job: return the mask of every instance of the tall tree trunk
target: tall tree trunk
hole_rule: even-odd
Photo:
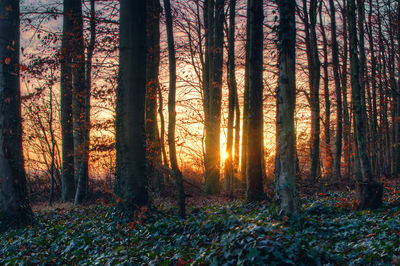
[[[161,191],[161,182],[162,182],[159,170],[161,166],[161,158],[160,141],[157,135],[158,128],[157,117],[157,93],[159,85],[160,46],[160,29],[159,25],[161,8],[159,0],[148,1],[147,10],[147,49],[146,72],[146,84],[147,88],[146,93],[146,129],[147,147],[148,175],[153,187],[157,191]]]
[[[305,27],[306,44],[309,76],[310,97],[311,117],[311,144],[310,157],[311,161],[310,174],[310,179],[315,180],[318,176],[320,171],[319,160],[320,128],[320,109],[319,98],[320,76],[320,63],[318,49],[316,29],[317,11],[317,0],[311,0],[308,12],[307,1],[303,0],[304,23]]]
[[[169,150],[172,173],[174,177],[177,190],[177,200],[180,218],[185,218],[185,198],[182,174],[180,170],[177,162],[175,142],[175,135],[176,113],[175,105],[176,93],[176,66],[175,51],[172,20],[171,9],[169,0],[164,0],[165,11],[166,17],[167,35],[168,41],[169,63],[169,86],[168,111],[169,115],[168,132],[168,138]]]
[[[325,142],[325,157],[326,157],[325,161],[326,175],[331,178],[333,169],[333,159],[331,150],[331,146],[330,119],[331,110],[330,109],[330,100],[329,83],[328,60],[329,62],[328,49],[328,43],[325,29],[323,23],[322,11],[321,9],[319,13],[321,31],[323,39],[323,46],[324,62],[323,66],[324,74],[324,88],[325,110],[325,122],[324,126]],[[322,9],[322,4],[321,4],[320,8]]]
[[[21,100],[20,95],[19,70],[20,32],[20,8],[19,1],[15,0],[0,1],[0,12],[1,16],[0,25],[0,56],[1,60],[0,91],[0,126],[1,130],[0,139],[1,146],[0,153],[0,230],[4,230],[11,226],[17,226],[29,224],[33,222],[33,214],[30,207],[26,187],[26,178],[22,146]]]
[[[346,177],[350,177],[351,173],[352,165],[352,157],[351,134],[351,120],[349,111],[347,94],[348,68],[348,33],[347,26],[348,16],[346,11],[347,9],[347,1],[349,0],[344,0],[342,8],[343,24],[343,30],[342,28],[343,36],[343,44],[342,63],[341,84],[343,104],[343,145],[345,165],[345,173]]]
[[[145,130],[145,103],[146,81],[146,70],[144,66],[146,65],[146,1],[138,0],[120,0],[120,26],[119,85],[117,91],[116,128],[116,157],[115,190],[116,194],[122,198],[121,207],[131,211],[148,204],[149,199],[148,190],[148,180],[146,174],[146,154],[145,145],[146,141]]]
[[[279,202],[281,212],[289,214],[297,212],[297,206],[295,176],[296,169],[295,162],[295,145],[296,139],[294,122],[296,95],[296,84],[295,77],[296,55],[295,49],[296,37],[295,10],[296,5],[295,0],[283,0],[279,2],[280,23],[279,40],[279,78],[277,92],[277,129],[276,136],[277,140],[276,145],[275,177],[276,187],[276,197]]]
[[[63,31],[61,53],[61,79],[60,83],[61,105],[61,116],[62,138],[62,201],[68,202],[72,202],[74,198],[75,192],[74,167],[74,147],[73,128],[72,105],[73,92],[72,79],[72,50],[74,49],[73,44],[73,29],[74,25],[73,18],[73,8],[74,0],[63,0]]]
[[[262,155],[263,116],[263,31],[263,24],[264,18],[263,1],[249,0],[250,19],[249,70],[249,114],[247,143],[247,200],[251,202],[265,199],[263,183]]]
[[[203,94],[203,102],[204,120],[205,142],[204,163],[205,161],[205,180],[206,184],[209,171],[210,166],[209,161],[208,151],[210,150],[210,141],[207,137],[209,130],[209,123],[210,117],[209,113],[210,101],[210,66],[212,59],[212,48],[214,31],[214,27],[213,23],[214,19],[214,0],[205,0],[203,8],[204,25],[205,37],[205,44],[203,74],[203,80],[202,84]]]
[[[354,135],[356,146],[360,161],[362,180],[358,180],[358,189],[360,205],[360,209],[371,208],[378,208],[382,202],[382,185],[374,180],[371,169],[366,147],[365,134],[365,124],[363,120],[364,116],[363,113],[365,110],[362,105],[362,100],[361,87],[359,73],[359,61],[357,53],[358,52],[357,45],[358,40],[357,35],[356,17],[355,10],[356,9],[354,0],[349,0],[348,5],[349,40],[350,50],[350,63],[352,95],[352,102],[354,121]]]
[[[372,14],[373,10],[372,5],[372,0],[370,0],[369,5],[368,24],[367,31],[369,43],[370,56],[371,68],[371,89],[372,93],[371,98],[371,128],[370,132],[371,152],[371,158],[377,158],[374,160],[372,160],[372,169],[375,175],[379,177],[379,163],[380,161],[379,156],[380,152],[378,150],[377,136],[378,132],[377,111],[377,99],[376,95],[377,87],[376,81],[377,71],[377,65],[375,51],[375,45],[373,35],[373,27]]]
[[[90,133],[91,123],[90,117],[91,103],[92,73],[92,60],[95,47],[96,39],[96,11],[95,0],[90,0],[90,39],[89,44],[87,49],[86,72],[86,84],[85,107],[85,140],[84,138],[85,148],[84,156],[85,177],[89,178],[89,169],[90,147]],[[86,197],[89,195],[88,186],[88,179],[87,179],[85,183]]]
[[[206,142],[209,142],[206,146],[206,161],[207,159],[206,168],[206,192],[209,194],[218,194],[220,187],[219,181],[220,177],[220,133],[221,111],[222,76],[223,72],[223,45],[224,37],[223,33],[224,11],[224,0],[216,0],[215,5],[214,33],[212,45],[210,46],[212,51],[212,60],[210,60],[209,100],[209,119],[208,124],[209,128],[206,132]],[[210,12],[214,12],[213,8]]]
[[[235,68],[235,43],[235,30],[236,0],[230,0],[229,4],[230,8],[228,42],[228,62],[227,67],[229,95],[228,119],[226,153],[228,155],[226,156],[224,173],[225,175],[226,191],[229,197],[231,197],[233,192],[233,180],[234,176],[233,161],[233,130],[235,118],[236,97],[237,89],[236,85]]]
[[[381,18],[380,6],[378,4],[377,9],[378,34],[379,42],[378,62],[379,78],[379,114],[380,118],[379,129],[379,134],[381,142],[380,144],[381,160],[382,163],[381,168],[382,174],[386,176],[390,176],[390,138],[388,120],[388,111],[387,92],[387,88],[389,87],[387,75],[386,45],[385,38],[382,29],[383,26]]]
[[[394,175],[398,177],[400,177],[400,67],[398,70],[398,78],[397,93],[395,103],[396,101],[395,110],[395,117],[394,130],[395,131],[394,150],[393,158],[394,164]],[[397,32],[398,48],[397,46],[398,51],[396,52],[400,53],[400,0],[398,0],[397,7]],[[400,65],[400,56],[398,59],[398,65]]]
[[[85,55],[83,29],[82,4],[81,0],[74,0],[72,15],[73,23],[73,48],[72,59],[73,65],[72,69],[73,75],[73,117],[74,139],[74,153],[75,175],[75,181],[77,184],[75,198],[75,204],[81,204],[86,198],[87,184],[88,176],[86,160],[86,149],[85,136],[86,126],[85,117],[86,109],[85,105],[87,92],[85,78]]]
[[[249,64],[250,58],[249,60],[249,55],[250,47],[249,49],[250,41],[250,9],[248,5],[247,12],[246,37],[245,51],[246,55],[245,60],[244,88],[243,105],[243,115],[242,136],[242,140],[241,151],[242,149],[241,158],[241,176],[243,185],[246,186],[247,182],[247,141],[248,137],[249,103]]]
[[[337,109],[336,112],[336,128],[335,147],[335,151],[333,173],[333,175],[338,181],[341,177],[341,164],[342,142],[342,105],[341,88],[339,71],[339,67],[338,44],[336,38],[336,17],[334,0],[329,0],[331,17],[331,34],[332,56],[332,65],[334,77]]]

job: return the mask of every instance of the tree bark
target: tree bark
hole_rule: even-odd
[[[394,175],[398,177],[400,177],[400,67],[398,71],[398,76],[397,93],[395,103],[396,101],[395,110],[395,118],[394,129],[395,133],[394,148],[393,161],[394,159]],[[400,50],[400,1],[398,1],[397,8],[397,36],[398,44],[397,51],[399,54]],[[400,66],[400,58],[398,58],[398,63]]]
[[[161,153],[159,136],[156,134],[158,130],[157,115],[157,93],[159,85],[160,46],[160,26],[159,28],[161,6],[159,0],[148,1],[147,10],[147,35],[146,33],[147,47],[146,74],[146,130],[147,146],[148,175],[155,191],[161,191],[161,176],[159,170],[161,166]]]
[[[263,1],[249,0],[250,18],[249,68],[249,114],[247,143],[247,201],[257,201],[265,199],[263,183],[262,152],[263,119],[263,24],[264,18]]]
[[[119,85],[117,91],[116,128],[116,155],[115,192],[121,199],[119,203],[122,208],[132,211],[142,206],[147,205],[149,201],[148,188],[148,183],[146,173],[146,154],[145,145],[146,141],[145,130],[145,103],[146,81],[146,1],[138,0],[120,0],[120,26]]]
[[[73,77],[74,94],[73,103],[74,125],[75,167],[75,172],[77,185],[74,203],[77,205],[82,203],[87,200],[88,184],[88,169],[89,147],[90,101],[90,80],[90,74],[86,68],[87,65],[91,70],[91,65],[88,66],[88,60],[85,61],[84,41],[83,30],[82,4],[81,0],[75,1],[74,18],[74,35],[76,39],[74,44],[75,50],[73,57],[74,66],[73,69]],[[93,48],[88,46],[88,58],[90,55],[90,62],[93,52]],[[91,27],[93,27],[95,17],[91,18],[91,19]],[[95,26],[91,31],[91,36],[95,31]],[[94,43],[90,44],[94,47]]]
[[[243,114],[242,137],[242,143],[241,148],[242,152],[241,157],[241,175],[243,186],[247,186],[247,141],[248,137],[249,103],[249,53],[250,37],[249,39],[250,33],[250,9],[248,6],[247,11],[247,15],[246,34],[247,40],[246,38],[245,51],[246,55],[245,60],[244,88],[243,105]]]
[[[329,0],[331,19],[331,34],[332,56],[332,65],[334,77],[337,109],[336,110],[336,126],[335,149],[333,175],[337,180],[341,179],[341,164],[342,142],[342,105],[341,88],[339,71],[339,67],[338,44],[336,38],[336,17],[334,0]]]
[[[164,0],[165,11],[166,17],[167,35],[168,43],[169,65],[169,86],[168,109],[169,117],[168,130],[168,139],[170,159],[173,177],[174,177],[177,190],[177,201],[179,212],[180,217],[184,219],[186,215],[185,206],[185,197],[182,174],[180,170],[177,162],[175,140],[176,111],[175,107],[176,93],[176,69],[175,48],[173,32],[173,28],[171,11],[170,0]]]
[[[33,223],[33,214],[29,203],[26,186],[26,173],[25,175],[22,141],[21,100],[20,94],[19,71],[20,31],[20,8],[19,1],[15,0],[0,1],[0,12],[1,16],[0,25],[0,57],[1,61],[0,68],[0,130],[1,128],[0,138],[0,230],[4,230],[10,227],[26,225]]]
[[[223,32],[224,12],[224,0],[216,0],[215,5],[215,15],[213,29],[213,39],[211,47],[212,54],[212,58],[210,61],[209,100],[209,119],[208,124],[209,128],[206,132],[206,176],[205,180],[206,189],[206,193],[211,194],[217,194],[220,189],[220,133],[221,111],[222,78],[223,70],[223,46],[224,36]],[[214,13],[214,4],[211,4],[209,12]]]
[[[319,98],[320,76],[320,63],[318,51],[318,47],[316,30],[317,8],[317,0],[311,0],[310,2],[309,11],[307,5],[307,1],[303,0],[303,5],[304,19],[306,43],[309,78],[310,96],[311,118],[311,143],[310,158],[311,162],[310,171],[310,179],[315,180],[319,176],[320,170],[319,160],[320,130],[320,107]]]
[[[295,0],[283,0],[279,2],[280,23],[279,40],[279,78],[277,90],[277,131],[276,136],[277,140],[276,145],[275,175],[276,191],[276,197],[279,203],[281,212],[288,214],[292,214],[297,212],[297,206],[295,176],[296,169],[295,162],[295,145],[296,140],[294,120],[296,99],[296,83],[295,78],[296,56],[295,46],[296,40],[295,7]]]
[[[73,128],[72,105],[73,92],[72,79],[72,50],[74,49],[73,44],[73,29],[74,25],[73,18],[73,8],[74,0],[63,0],[63,31],[61,53],[61,79],[60,83],[61,105],[61,116],[62,138],[62,201],[67,202],[72,202],[74,198],[75,192],[74,167],[74,147]]]
[[[325,110],[325,122],[324,126],[325,142],[325,163],[326,173],[327,177],[331,177],[333,172],[333,159],[331,149],[331,142],[330,121],[330,117],[331,113],[330,106],[329,78],[328,65],[329,58],[328,51],[328,43],[325,29],[323,23],[322,11],[320,10],[319,14],[321,30],[323,41],[323,46],[324,62],[323,66],[324,74],[323,81],[324,79],[324,88]],[[322,3],[320,7],[322,9],[322,5]]]

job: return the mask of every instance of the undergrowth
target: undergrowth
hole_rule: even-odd
[[[395,264],[400,262],[400,207],[392,197],[386,192],[387,200],[380,209],[372,211],[354,211],[355,203],[347,193],[333,193],[321,195],[313,199],[303,199],[299,214],[294,217],[278,216],[274,206],[264,203],[248,205],[238,201],[219,206],[213,206],[191,209],[186,220],[179,219],[174,213],[174,209],[161,207],[154,212],[143,208],[128,219],[116,212],[113,206],[95,205],[83,208],[63,209],[40,211],[36,213],[37,224],[33,227],[10,231],[0,234],[0,265],[12,265],[21,263],[34,264],[74,264],[81,265],[129,263],[135,265],[264,265],[282,265],[363,264]]]

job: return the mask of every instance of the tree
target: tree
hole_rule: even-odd
[[[74,0],[63,0],[63,29],[61,53],[61,79],[60,83],[61,105],[61,115],[62,137],[62,200],[72,202],[74,198],[75,192],[74,167],[74,145],[73,128],[72,105],[73,92],[72,79],[72,55],[74,47],[73,45],[74,19],[73,21]]]
[[[0,153],[0,230],[5,229],[9,226],[17,226],[29,224],[33,222],[33,214],[30,207],[26,187],[26,178],[22,146],[21,100],[20,93],[19,73],[20,33],[20,8],[19,1],[15,0],[0,1],[1,18],[0,21],[0,54],[2,70],[0,76],[0,126],[1,130],[0,139],[1,146]]]
[[[244,85],[243,108],[243,116],[242,137],[242,141],[241,148],[242,152],[241,157],[241,176],[243,184],[247,184],[247,149],[248,129],[248,125],[249,103],[249,54],[250,48],[249,50],[250,38],[249,40],[250,32],[250,10],[248,7],[247,10],[246,36],[245,53],[246,51],[245,58],[245,62]]]
[[[358,195],[361,209],[372,208],[378,208],[382,202],[383,187],[381,183],[374,181],[366,148],[365,133],[365,124],[363,112],[365,111],[362,100],[361,87],[359,73],[359,61],[357,53],[358,52],[357,45],[358,40],[357,36],[355,6],[355,0],[348,0],[348,16],[349,34],[350,62],[352,97],[352,102],[354,119],[354,123],[353,125],[356,148],[359,155],[359,163],[361,167],[361,180],[357,180],[358,190]]]
[[[247,194],[246,196],[248,201],[256,201],[265,199],[263,184],[262,150],[263,140],[263,53],[263,22],[264,18],[263,1],[249,0],[248,3],[248,7],[250,10],[250,24],[249,37],[250,41],[249,46],[249,118],[248,125],[247,148]]]
[[[85,67],[85,54],[83,29],[82,4],[81,0],[73,0],[71,12],[73,23],[72,40],[73,44],[72,57],[73,95],[73,120],[74,142],[74,154],[76,191],[74,203],[81,204],[86,199],[87,195],[86,196],[88,181],[88,160],[87,162],[88,147],[85,142],[85,138],[89,135],[86,132],[88,128],[85,120],[86,116],[86,107],[87,95],[91,95],[86,86]]]
[[[329,78],[328,65],[329,58],[328,53],[328,43],[325,28],[323,24],[322,9],[322,5],[321,3],[319,13],[321,32],[323,40],[323,49],[324,61],[323,65],[324,75],[323,79],[324,81],[324,88],[325,110],[324,135],[325,135],[325,154],[326,160],[325,167],[327,172],[327,176],[331,178],[333,170],[333,161],[330,142],[331,138],[330,125],[330,117],[331,113],[330,106]]]
[[[136,0],[120,0],[120,27],[119,84],[117,90],[116,125],[116,155],[115,192],[121,199],[122,207],[131,211],[148,204],[148,183],[146,175],[146,154],[145,145],[146,141],[145,130],[145,103],[146,81],[146,1]]]
[[[276,150],[275,171],[276,193],[276,197],[279,202],[280,208],[283,213],[293,213],[297,212],[296,188],[295,179],[295,144],[296,140],[294,122],[294,115],[296,96],[296,85],[295,76],[296,54],[295,48],[296,38],[295,9],[295,0],[284,0],[279,2],[280,25],[279,32],[279,78],[277,92],[277,118],[276,122],[277,128],[276,137],[277,135]]]
[[[225,162],[225,168],[224,170],[226,186],[226,191],[231,198],[233,191],[234,168],[233,163],[233,130],[235,119],[236,106],[237,102],[237,91],[235,71],[235,30],[236,0],[230,0],[230,8],[228,42],[228,76],[229,98],[228,117],[227,140],[226,152],[227,156]],[[237,152],[237,146],[235,146],[235,152]],[[238,121],[236,119],[236,126],[238,125]],[[237,134],[235,137],[237,138]]]
[[[329,0],[330,9],[331,25],[331,34],[332,56],[332,66],[334,77],[335,86],[336,102],[337,106],[336,113],[336,128],[335,149],[333,175],[338,181],[341,177],[341,164],[342,142],[342,105],[341,88],[339,71],[339,67],[338,44],[336,38],[336,17],[334,0]]]
[[[184,191],[182,174],[180,170],[177,162],[175,140],[176,111],[175,107],[176,89],[176,70],[175,47],[173,33],[173,28],[171,11],[170,0],[164,0],[166,19],[167,33],[168,43],[169,65],[169,86],[168,109],[168,116],[169,120],[168,127],[168,139],[170,159],[173,177],[174,177],[177,190],[177,200],[178,204],[179,214],[181,218],[185,218],[185,196]]]
[[[313,181],[318,177],[320,170],[319,160],[320,128],[320,109],[319,98],[320,76],[320,63],[318,51],[318,47],[316,30],[317,10],[317,0],[310,0],[309,11],[307,5],[307,0],[303,0],[303,11],[304,15],[303,19],[305,28],[305,33],[309,78],[311,117],[311,142],[310,161],[311,159],[310,176]]]
[[[400,176],[400,69],[399,67],[398,74],[398,79],[397,90],[395,110],[395,125],[394,123],[395,130],[394,153],[393,157],[394,163],[394,174],[398,176]],[[398,1],[397,6],[397,34],[398,46],[397,48],[399,52],[400,50],[400,1]],[[398,58],[398,62],[400,62],[400,58]]]
[[[208,120],[206,123],[206,172],[205,176],[206,186],[206,192],[210,194],[218,194],[220,187],[219,181],[220,177],[220,133],[221,111],[222,78],[223,70],[223,46],[224,36],[223,32],[224,14],[224,0],[211,0],[208,4],[208,26],[213,28],[208,32],[209,56],[209,79],[208,92],[209,96],[208,103]]]
[[[148,10],[147,17],[147,32],[146,36],[147,46],[146,75],[146,127],[147,149],[148,171],[148,175],[154,187],[154,189],[159,191],[161,188],[161,178],[156,169],[161,167],[161,157],[160,140],[158,135],[157,116],[157,92],[159,89],[159,76],[160,54],[160,28],[159,30],[160,13],[161,9],[159,0],[148,1],[147,10]]]

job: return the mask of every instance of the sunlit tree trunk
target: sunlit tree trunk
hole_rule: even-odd
[[[227,154],[225,162],[224,177],[226,186],[226,190],[227,194],[231,197],[233,192],[233,180],[234,176],[233,161],[233,130],[235,118],[235,112],[236,102],[235,102],[237,90],[236,84],[235,69],[235,30],[236,0],[230,0],[229,4],[230,6],[230,11],[228,35],[228,76],[229,99],[228,108],[228,120],[227,135],[226,154]]]
[[[324,88],[325,110],[325,121],[324,125],[325,143],[325,158],[326,156],[325,163],[326,173],[328,177],[332,177],[333,167],[333,159],[331,150],[331,146],[330,117],[331,114],[330,105],[329,78],[328,65],[329,60],[328,49],[328,43],[325,29],[323,23],[322,10],[320,10],[319,14],[321,30],[322,35],[323,39],[323,48],[324,62],[323,66],[324,74],[323,81],[324,79]],[[319,7],[322,8],[322,5]]]
[[[26,186],[26,178],[22,146],[21,100],[20,95],[19,70],[20,32],[20,8],[19,1],[15,0],[0,1],[0,57],[1,61],[0,88],[0,126],[1,130],[0,137],[0,222],[0,230],[4,230],[11,226],[17,226],[29,224],[33,222],[33,215],[29,203]]]
[[[320,63],[318,49],[316,29],[317,11],[317,0],[311,0],[308,9],[307,4],[307,0],[303,0],[303,7],[305,31],[306,44],[309,78],[310,96],[311,118],[311,145],[310,158],[311,162],[310,173],[310,179],[315,180],[318,176],[320,171],[319,167],[319,155],[320,133],[320,107],[319,98],[320,76]]]
[[[168,159],[167,157],[164,142],[165,144],[165,121],[163,111],[163,98],[162,93],[160,85],[158,88],[158,100],[159,104],[158,111],[160,119],[160,143],[163,161],[163,165],[167,170],[169,167]],[[163,176],[166,178],[167,178],[167,176]],[[166,181],[168,180],[163,180]]]
[[[329,0],[330,13],[331,19],[331,34],[332,56],[332,66],[334,77],[335,86],[336,102],[337,106],[336,109],[336,126],[335,149],[333,175],[338,181],[341,177],[341,164],[342,142],[342,105],[341,88],[339,71],[339,67],[338,44],[336,38],[336,16],[334,0]]]
[[[145,103],[146,79],[146,1],[138,0],[120,0],[120,24],[119,85],[117,91],[116,124],[116,155],[115,192],[121,199],[121,207],[131,211],[148,204],[149,199],[148,190],[148,180],[146,176],[146,154],[145,145],[146,141],[145,130]]]
[[[73,117],[74,139],[74,153],[75,175],[76,189],[75,200],[75,204],[81,204],[86,198],[87,184],[88,182],[86,156],[87,151],[85,142],[86,128],[85,116],[86,110],[85,104],[88,93],[86,89],[85,76],[85,55],[83,29],[82,4],[81,0],[74,0],[72,12],[73,26],[73,48],[72,59],[73,65],[72,69],[73,75]]]
[[[247,200],[251,202],[265,199],[263,184],[262,151],[263,119],[263,35],[263,23],[264,19],[263,2],[255,0],[249,0],[248,4],[250,11],[250,34],[248,38],[250,39],[249,50],[249,114],[247,144]]]
[[[179,214],[182,218],[185,218],[185,198],[182,174],[180,170],[177,162],[175,140],[176,111],[175,107],[176,93],[176,69],[175,48],[173,32],[173,27],[170,2],[169,0],[164,0],[165,12],[166,16],[167,36],[168,40],[169,66],[169,86],[168,109],[169,118],[168,127],[168,139],[170,159],[173,177],[174,177],[177,190],[177,200],[178,204]]]
[[[222,76],[223,70],[223,46],[224,36],[223,32],[224,14],[224,0],[216,0],[214,12],[214,3],[210,2],[210,6],[209,13],[215,13],[213,28],[213,39],[212,44],[210,47],[212,55],[211,57],[209,69],[209,114],[208,129],[206,132],[206,174],[205,178],[206,184],[206,192],[209,194],[218,194],[220,187],[219,181],[220,177],[220,133],[221,111]],[[213,16],[210,14],[209,19]],[[208,21],[211,25],[211,20]]]
[[[275,171],[276,197],[279,203],[280,209],[283,213],[297,213],[297,208],[295,173],[296,169],[295,162],[295,145],[296,139],[294,121],[294,116],[296,97],[296,83],[295,78],[296,56],[295,48],[296,40],[295,7],[296,5],[295,0],[283,0],[279,2],[280,24],[278,51],[279,49],[279,78],[277,92],[277,118],[276,123],[277,127],[276,138],[276,152]]]
[[[156,169],[160,169],[161,163],[161,153],[159,136],[157,136],[158,127],[157,120],[157,93],[159,85],[160,46],[160,27],[159,29],[160,13],[161,9],[159,0],[150,0],[147,5],[147,33],[146,37],[147,43],[146,78],[146,127],[147,149],[147,157],[148,165],[147,169],[149,177],[153,187],[156,191],[160,191],[162,182],[160,174]]]
[[[353,127],[356,146],[357,151],[358,151],[361,169],[362,180],[357,180],[358,190],[358,195],[361,209],[372,208],[378,208],[382,202],[382,185],[374,180],[371,170],[370,163],[367,152],[365,137],[365,122],[363,118],[364,117],[363,113],[365,110],[362,105],[362,99],[359,71],[359,64],[357,44],[358,40],[357,36],[356,15],[355,13],[356,9],[354,0],[348,0],[348,7],[349,39],[350,60],[351,82],[352,94],[351,92],[354,121]]]
[[[61,53],[61,80],[60,84],[61,104],[61,116],[62,138],[62,201],[67,201],[72,202],[74,198],[75,192],[74,167],[74,147],[73,128],[72,105],[73,92],[72,79],[72,50],[74,49],[73,44],[73,26],[74,28],[73,14],[74,0],[63,0],[63,31]]]

